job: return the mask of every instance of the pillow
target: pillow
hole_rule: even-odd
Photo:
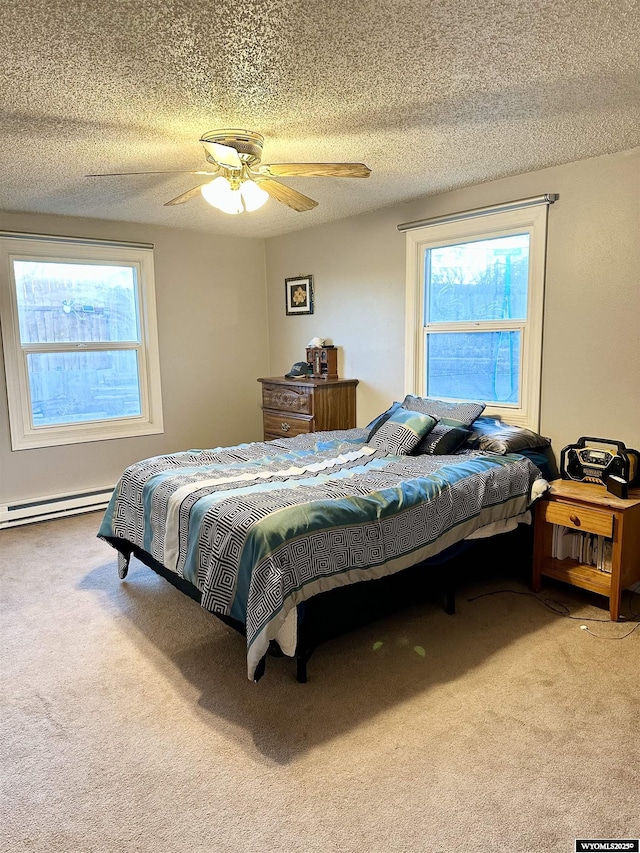
[[[469,434],[469,427],[481,414],[485,407],[485,403],[477,402],[468,402],[463,403],[444,401],[434,398],[407,395],[403,402],[403,408],[414,411],[419,411],[438,418],[437,429],[415,448],[414,452],[435,455],[446,455],[454,453],[462,446]]]
[[[368,444],[386,453],[396,455],[407,455],[420,441],[426,435],[437,425],[437,419],[419,412],[408,411],[400,407],[382,424]]]
[[[366,428],[369,432],[367,441],[369,441],[378,430],[401,405],[401,402],[394,402],[387,410],[375,418],[368,424]]]
[[[416,454],[445,455],[453,454],[464,444],[470,434],[469,430],[462,427],[455,427],[444,424],[438,423],[418,444],[411,453]]]
[[[472,430],[467,440],[467,446],[476,449],[502,454],[519,452],[525,449],[546,447],[551,444],[551,440],[527,429],[507,424],[497,419],[489,417],[480,417],[474,422]]]
[[[452,426],[468,428],[484,411],[486,404],[482,402],[455,402],[445,401],[434,398],[407,395],[402,404],[403,409],[421,412],[437,418],[439,422]]]

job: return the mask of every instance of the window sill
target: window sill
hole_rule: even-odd
[[[73,444],[135,437],[156,434],[162,434],[164,431],[162,422],[158,423],[142,422],[128,422],[106,426],[102,425],[86,424],[79,425],[75,424],[69,427],[49,428],[29,431],[17,436],[12,434],[12,450],[16,451]]]

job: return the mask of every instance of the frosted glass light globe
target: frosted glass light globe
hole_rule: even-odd
[[[205,199],[209,204],[226,213],[231,214],[237,214],[242,212],[243,208],[241,194],[239,190],[233,190],[227,179],[223,176],[219,176],[209,183],[205,184],[201,187],[201,193]]]
[[[257,210],[265,204],[269,197],[267,192],[252,180],[247,180],[240,186],[240,191],[245,208],[249,212]]]

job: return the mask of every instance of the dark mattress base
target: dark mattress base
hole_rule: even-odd
[[[296,678],[301,683],[307,682],[307,664],[315,648],[322,643],[408,607],[407,603],[426,599],[435,593],[443,596],[444,610],[450,614],[455,614],[455,591],[459,580],[473,568],[474,575],[485,564],[498,565],[508,557],[510,563],[517,557],[517,563],[529,576],[532,552],[532,529],[522,524],[516,531],[491,538],[458,543],[435,557],[390,576],[337,588],[313,597],[297,606],[298,626],[296,656]],[[179,590],[197,602],[201,603],[201,593],[193,584],[166,568],[149,554],[125,540],[109,538],[109,542],[127,558],[132,554]],[[246,637],[245,624],[230,617],[215,613],[216,618]],[[256,669],[255,680],[259,680],[265,672],[266,655]],[[281,654],[277,644],[272,641],[270,654]]]

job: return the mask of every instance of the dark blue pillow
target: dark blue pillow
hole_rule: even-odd
[[[469,435],[469,430],[462,427],[455,427],[438,423],[435,428],[422,439],[412,452],[415,455],[425,454],[432,455],[450,455],[455,453],[464,443]]]
[[[472,425],[470,434],[466,443],[470,448],[502,454],[514,453],[520,453],[523,449],[544,448],[551,444],[550,439],[528,429],[511,425],[498,419],[484,416],[477,418]]]

